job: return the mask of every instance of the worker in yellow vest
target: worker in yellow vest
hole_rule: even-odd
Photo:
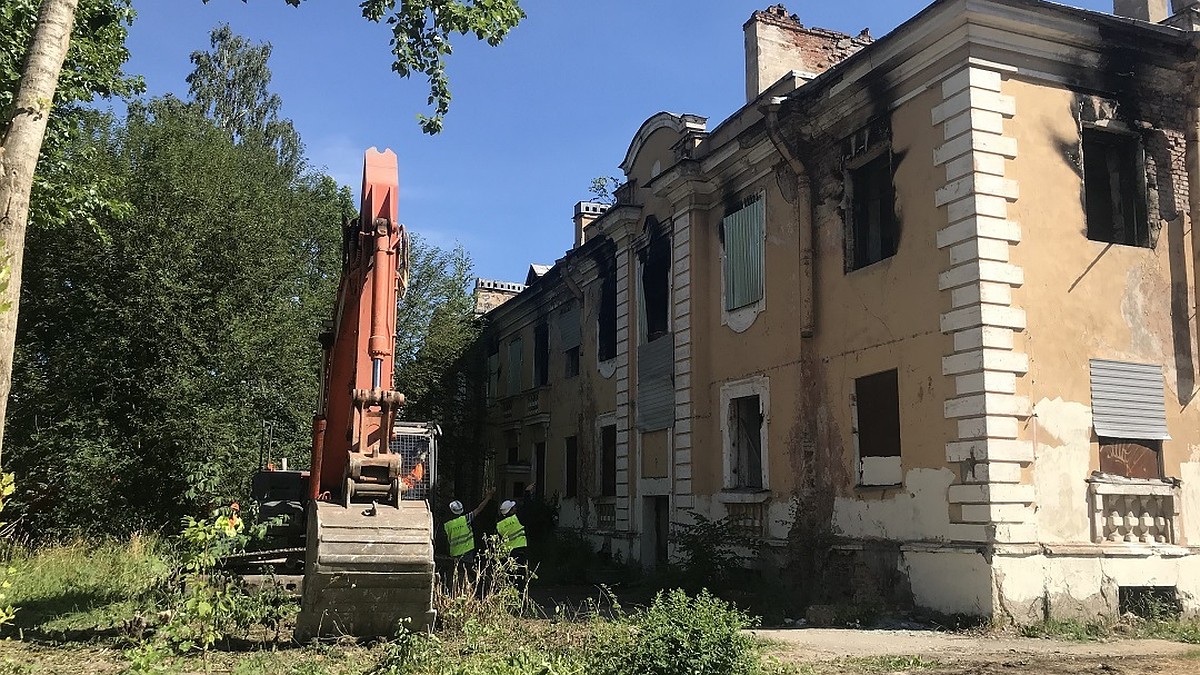
[[[525,548],[527,544],[525,529],[515,512],[516,502],[507,499],[500,506],[501,519],[497,524],[497,532],[501,539],[501,543],[507,553],[511,554]]]
[[[493,496],[495,490],[489,489],[482,500],[474,510],[468,513],[464,513],[464,507],[461,501],[455,500],[450,503],[449,508],[451,512],[455,517],[445,523],[443,527],[446,533],[450,549],[450,554],[457,564],[468,564],[473,561],[475,548],[474,520]]]

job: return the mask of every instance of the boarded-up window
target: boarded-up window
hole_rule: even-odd
[[[895,214],[893,178],[893,172],[890,153],[885,151],[873,159],[850,171],[851,214],[848,270],[859,269],[894,256],[897,250],[899,236],[898,221]]]
[[[617,290],[615,269],[610,269],[605,271],[602,279],[600,305],[598,316],[598,337],[599,341],[597,358],[602,361],[608,360],[616,357],[617,353]]]
[[[540,324],[535,327],[534,334],[534,386],[546,386],[549,381],[549,332],[547,324]]]
[[[855,434],[859,461],[859,485],[893,485],[902,483],[900,418],[899,409],[898,378],[896,369],[856,378],[852,402]]]
[[[1156,478],[1161,476],[1162,468],[1160,453],[1162,441],[1170,438],[1167,428],[1163,376],[1159,365],[1092,359],[1089,364],[1091,385],[1093,424],[1099,440],[1100,470],[1106,473],[1141,478]]]
[[[564,444],[564,498],[573,498],[577,496],[578,490],[578,444],[576,436],[565,437]]]
[[[639,431],[651,431],[669,428],[674,422],[675,395],[673,374],[674,366],[673,340],[667,336],[639,347],[638,355],[637,408],[637,420]]]
[[[762,447],[763,413],[759,395],[731,398],[728,412],[731,459],[731,487],[737,489],[759,489],[763,488],[762,463]]]
[[[723,251],[722,266],[724,281],[724,306],[726,310],[733,310],[756,303],[763,298],[764,284],[765,204],[760,195],[750,200],[741,208],[726,216],[722,222]]]
[[[580,347],[576,346],[569,349],[564,352],[564,378],[569,379],[579,376],[580,368]]]
[[[522,376],[523,366],[523,340],[520,338],[515,338],[509,344],[509,351],[506,394],[510,396],[519,393],[523,390]]]
[[[616,463],[617,429],[616,425],[608,425],[601,428],[600,478],[601,488],[600,495],[604,497],[614,497],[617,493],[617,476]]]
[[[1088,239],[1132,246],[1151,247],[1146,202],[1146,185],[1141,143],[1138,136],[1089,127],[1082,130],[1082,146]]]

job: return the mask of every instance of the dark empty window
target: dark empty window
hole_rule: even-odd
[[[569,349],[564,352],[564,377],[568,379],[578,376],[580,371],[580,348],[576,346]]]
[[[534,336],[534,368],[535,386],[544,386],[548,384],[549,378],[548,370],[549,362],[549,351],[548,326],[545,324],[540,324],[535,327]]]
[[[615,358],[617,354],[617,291],[615,270],[610,269],[604,275],[602,281],[600,309],[598,315],[599,332],[598,359],[602,361]]]
[[[761,442],[763,418],[760,396],[755,395],[735,398],[730,401],[729,416],[729,427],[732,481],[729,487],[759,489],[763,488],[762,465],[762,446]]]
[[[894,256],[897,250],[899,234],[894,205],[893,173],[890,153],[884,152],[873,159],[850,171],[850,186],[852,207],[849,257],[851,270],[859,269]]]
[[[617,496],[616,461],[617,429],[615,425],[601,427],[601,465],[600,470],[601,496],[608,497]]]
[[[669,276],[671,267],[670,240],[664,236],[653,240],[644,253],[642,276],[642,295],[646,324],[646,338],[649,342],[668,333],[669,327],[669,293],[670,283]]]
[[[577,496],[578,488],[578,448],[577,437],[571,436],[565,439],[564,444],[564,467],[565,471],[564,480],[564,498],[573,498]]]
[[[1082,131],[1085,194],[1088,238],[1092,240],[1134,246],[1149,247],[1151,243],[1146,206],[1146,191],[1140,139],[1133,135],[1086,127]]]
[[[896,369],[856,378],[854,391],[856,416],[855,423],[858,446],[860,485],[889,485],[902,483],[900,460],[901,448],[898,379]]]

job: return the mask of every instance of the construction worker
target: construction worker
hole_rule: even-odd
[[[501,543],[506,553],[520,555],[527,544],[524,526],[515,514],[516,502],[506,499],[500,506],[501,519],[497,524],[497,532],[501,539]]]
[[[475,519],[492,497],[495,489],[489,489],[485,494],[483,499],[473,511],[464,514],[464,506],[461,501],[455,500],[449,504],[450,511],[455,517],[444,524],[444,528],[449,542],[451,555],[457,563],[469,564],[474,559],[475,541],[473,525]]]

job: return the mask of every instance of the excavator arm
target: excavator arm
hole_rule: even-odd
[[[312,459],[308,490],[305,580],[296,632],[297,639],[338,635],[377,636],[393,634],[400,621],[407,618],[415,627],[432,624],[433,547],[432,517],[426,500],[432,483],[435,445],[432,432],[425,452],[404,451],[410,444],[392,441],[398,412],[406,399],[393,385],[397,302],[407,290],[409,243],[397,217],[398,175],[396,154],[372,148],[365,153],[360,217],[344,224],[343,264],[334,317],[320,337],[323,350],[320,397],[313,425]]]

